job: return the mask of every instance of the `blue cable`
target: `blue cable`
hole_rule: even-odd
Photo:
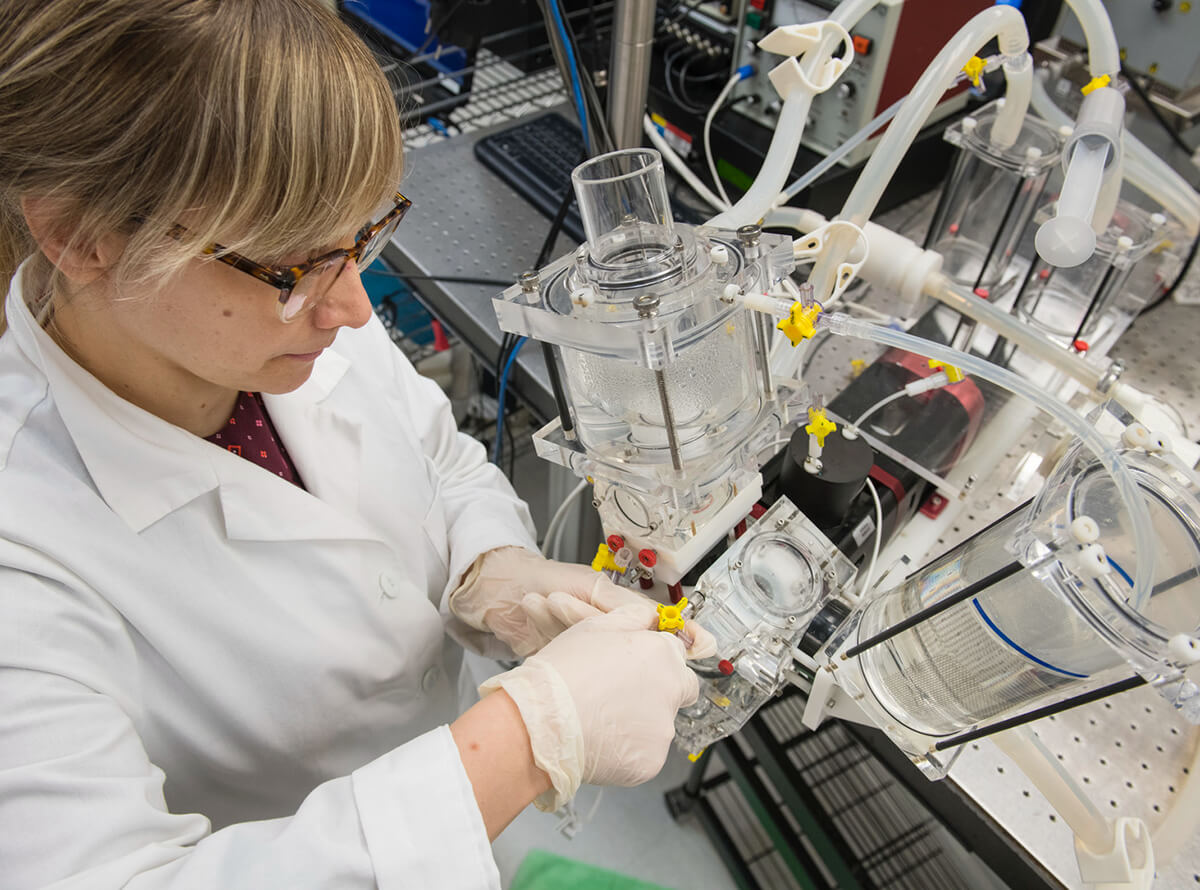
[[[501,444],[503,440],[503,426],[505,414],[505,403],[508,381],[512,367],[519,353],[527,338],[521,335],[517,340],[504,365],[499,382],[496,430],[492,449],[491,460],[494,464],[499,465]]]
[[[578,67],[575,57],[573,47],[566,30],[558,0],[546,0],[549,6],[566,55],[572,88],[585,146],[590,148],[591,144],[589,132],[587,110],[584,102]]]

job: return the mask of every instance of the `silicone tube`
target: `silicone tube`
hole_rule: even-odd
[[[998,39],[1000,52],[1005,55],[1021,55],[1028,51],[1028,36],[1022,14],[1011,6],[997,6],[984,10],[976,15],[953,36],[922,75],[890,127],[880,141],[846,201],[838,218],[849,221],[861,228],[869,218],[906,152],[946,89],[956,78],[958,73],[980,48],[993,38]],[[809,278],[819,301],[832,292],[838,268],[854,247],[853,233],[846,233],[830,239],[829,247],[818,260]]]
[[[1009,148],[1016,142],[1029,107],[1034,77],[1032,56],[1028,52],[1006,59],[1002,67],[1006,80],[1006,92],[1003,104],[1000,108],[990,134],[990,143],[999,148]]]
[[[993,739],[997,747],[1011,759],[1043,794],[1051,805],[1063,818],[1079,840],[1088,848],[1098,853],[1112,850],[1114,839],[1113,828],[1075,780],[1058,761],[1026,727],[1019,728],[996,734]]]
[[[1066,5],[1074,12],[1080,23],[1087,43],[1089,59],[1089,70],[1093,77],[1101,77],[1107,75],[1114,78],[1120,72],[1120,59],[1118,42],[1108,14],[1101,0],[1066,0]]]
[[[860,321],[840,313],[819,315],[816,328],[841,336],[855,337],[898,348],[954,365],[1032,402],[1075,435],[1096,457],[1112,478],[1114,486],[1128,513],[1133,535],[1137,563],[1130,599],[1133,608],[1139,609],[1149,602],[1154,576],[1155,552],[1151,544],[1151,525],[1146,503],[1133,476],[1120,456],[1102,435],[1078,413],[1028,380],[978,357],[889,328]]]
[[[785,185],[795,160],[814,94],[802,89],[796,89],[784,102],[766,158],[751,187],[733,207],[709,220],[708,225],[729,229],[757,222],[764,217]],[[876,4],[878,0],[844,0],[829,17],[849,30]],[[826,40],[816,49],[805,55],[801,64],[810,77],[826,62],[837,47],[831,40]]]

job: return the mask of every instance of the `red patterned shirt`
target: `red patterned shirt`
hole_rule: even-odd
[[[261,395],[257,393],[240,392],[232,415],[222,429],[206,439],[303,488],[304,484],[269,418]]]

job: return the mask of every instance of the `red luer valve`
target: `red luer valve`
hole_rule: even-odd
[[[734,671],[734,667],[731,661],[727,659],[723,659],[718,662],[718,669],[721,674],[727,676],[731,675]]]
[[[638,556],[639,562],[644,566],[648,568],[653,568],[657,562],[657,556],[656,551],[646,548],[639,551]]]
[[[612,552],[615,553],[625,547],[625,543],[623,537],[616,534],[611,534],[606,540],[607,545]]]

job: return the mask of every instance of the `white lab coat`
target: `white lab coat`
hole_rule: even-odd
[[[308,492],[119,398],[67,357],[35,323],[16,285],[6,302],[10,331],[0,339],[0,887],[143,888],[361,888],[439,890],[500,887],[484,826],[446,723],[456,715],[455,681],[462,651],[445,637],[444,594],[480,553],[502,545],[534,546],[527,510],[474,441],[456,432],[448,403],[435,385],[417,375],[375,319],[362,330],[343,329],[301,389],[264,400]]]

